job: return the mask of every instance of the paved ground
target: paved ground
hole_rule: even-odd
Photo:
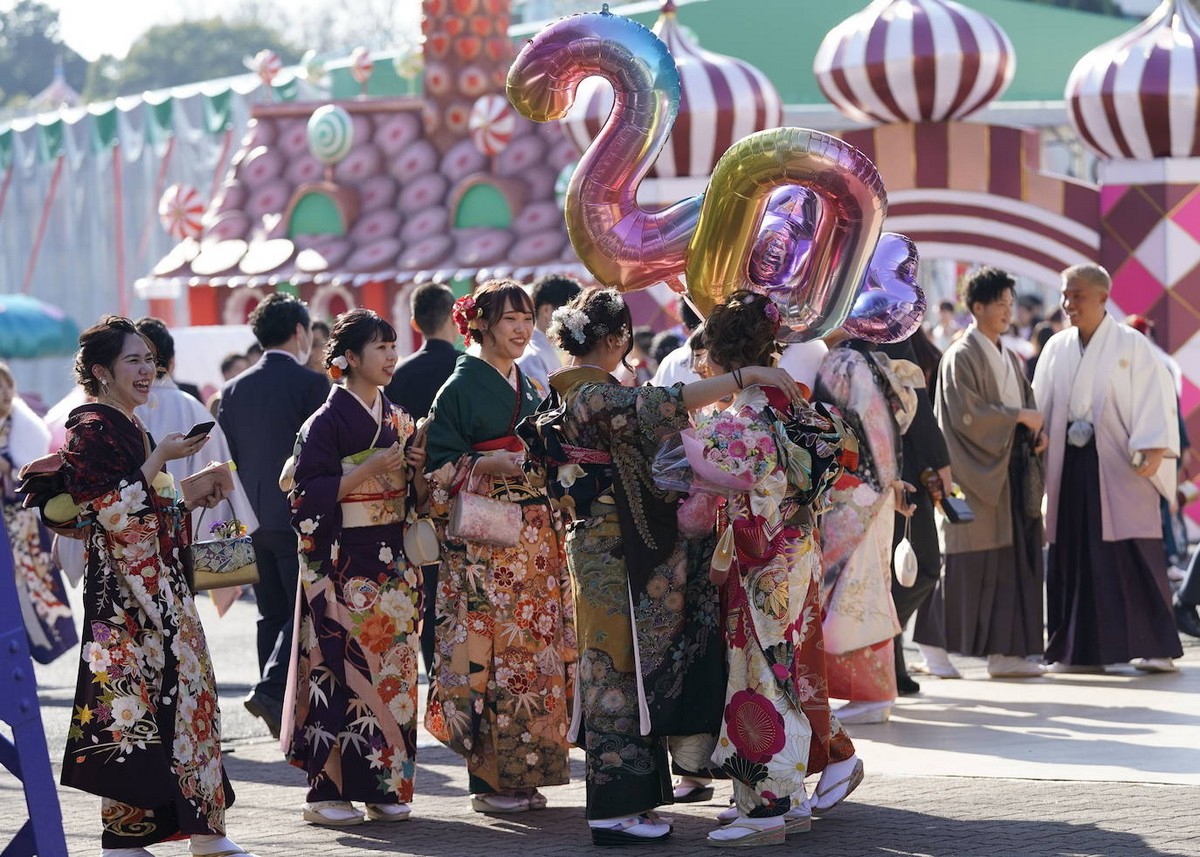
[[[819,855],[911,855],[915,857],[1074,855],[1200,855],[1200,646],[1200,641],[1187,640],[1180,675],[1146,677],[1128,670],[1103,676],[1063,676],[1025,681],[988,681],[980,660],[957,660],[966,677],[961,681],[922,680],[922,695],[901,700],[890,723],[852,729],[869,776],[850,801],[813,825],[812,832],[788,838],[788,847]],[[464,768],[457,758],[423,734],[413,820],[402,824],[369,823],[353,829],[322,829],[303,824],[298,813],[304,794],[302,774],[281,761],[277,747],[239,705],[253,677],[253,605],[239,603],[223,620],[205,612],[221,687],[229,770],[239,797],[228,818],[231,834],[261,857],[319,855],[336,848],[338,855],[556,855],[591,849],[582,820],[581,759],[575,753],[572,785],[547,790],[552,804],[546,811],[488,818],[469,811]],[[66,659],[38,671],[47,736],[54,754],[61,746],[74,679],[74,663]],[[676,828],[670,843],[650,849],[663,854],[722,853],[702,845],[713,814],[725,805],[727,785],[712,803],[670,807]],[[70,854],[98,854],[98,798],[60,788]],[[14,779],[0,774],[0,846],[25,818],[24,800]],[[154,849],[157,856],[182,857],[187,847],[177,842]]]

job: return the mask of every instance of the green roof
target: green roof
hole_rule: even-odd
[[[867,6],[867,0],[686,0],[678,3],[678,21],[694,33],[704,49],[741,58],[754,64],[773,81],[785,104],[826,103],[811,68],[820,41],[835,26]],[[1011,39],[1018,60],[1014,79],[1002,101],[1060,101],[1072,67],[1086,52],[1132,28],[1136,21],[1013,0],[958,0],[961,4],[992,17]],[[660,15],[656,9],[628,15],[650,27]],[[510,34],[526,40],[538,27],[512,27]]]

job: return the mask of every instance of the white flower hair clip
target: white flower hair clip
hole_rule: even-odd
[[[330,361],[330,366],[327,373],[335,380],[339,380],[348,369],[348,361],[345,355],[341,354]]]
[[[565,306],[555,310],[552,315],[552,321],[568,332],[575,341],[581,345],[586,343],[585,329],[590,319],[581,309]]]

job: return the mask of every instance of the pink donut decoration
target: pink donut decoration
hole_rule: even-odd
[[[382,163],[382,156],[378,148],[369,143],[362,143],[355,146],[351,151],[334,169],[334,175],[339,181],[348,182],[356,184],[380,172]]]
[[[562,132],[559,126],[551,124],[546,124],[539,127],[543,137],[549,141],[551,147],[548,159],[549,166],[557,173],[563,169],[569,164],[579,159],[579,152],[575,145]]]
[[[250,220],[246,213],[239,211],[228,211],[217,216],[207,227],[204,233],[204,239],[228,240],[244,238],[249,230]]]
[[[256,189],[277,178],[283,174],[284,162],[279,152],[264,146],[259,146],[248,153],[239,166],[238,171],[239,177],[250,190]]]
[[[422,119],[424,131],[428,136],[433,134],[441,127],[441,119],[440,114],[435,104],[428,100],[422,107]]]
[[[291,120],[281,127],[278,138],[278,146],[289,158],[308,153],[308,135],[306,122]]]
[[[521,238],[512,246],[507,255],[508,261],[517,266],[536,265],[554,260],[561,250],[566,238],[565,232],[560,231],[544,231]]]
[[[402,221],[400,215],[393,210],[380,210],[361,215],[351,230],[349,236],[350,240],[356,245],[367,245],[388,237],[395,237],[399,235]]]
[[[352,246],[350,241],[344,238],[333,236],[319,236],[320,240],[300,251],[296,259],[296,269],[308,273],[319,273],[341,265],[350,253]],[[296,245],[300,245],[299,238]]]
[[[360,186],[360,209],[364,212],[394,208],[397,194],[397,186],[395,180],[387,175],[375,175],[365,180]]]
[[[443,201],[448,187],[448,181],[444,176],[438,173],[430,173],[408,183],[401,192],[398,205],[400,210],[406,214],[413,214]]]
[[[435,96],[443,96],[450,90],[450,73],[445,64],[440,62],[427,62],[424,75],[424,86],[428,93]]]
[[[274,125],[257,119],[251,119],[248,123],[246,132],[241,145],[246,148],[253,148],[259,146],[271,146],[276,140],[276,129]]]
[[[324,165],[307,152],[291,159],[285,174],[288,181],[295,186],[320,181],[324,175]]]
[[[345,267],[351,271],[368,273],[383,270],[393,266],[401,246],[398,239],[391,237],[387,237],[366,245],[353,252],[345,263]]]
[[[423,239],[404,251],[397,261],[398,268],[402,270],[415,270],[429,268],[442,262],[453,249],[454,241],[448,234],[436,234]]]
[[[546,143],[536,135],[527,135],[512,141],[508,147],[495,158],[495,169],[498,176],[511,176],[518,175],[536,165],[543,164],[546,154]]]
[[[226,181],[218,191],[217,196],[209,209],[214,215],[230,210],[240,210],[244,205],[247,196],[245,187],[236,179]]]
[[[470,106],[463,102],[455,102],[446,108],[444,115],[445,124],[447,129],[456,134],[464,134],[468,131],[468,127],[470,111]]]
[[[429,140],[422,139],[415,142],[409,146],[398,156],[392,160],[389,166],[389,173],[399,181],[402,186],[422,175],[433,172],[437,168],[438,160],[438,151]]]
[[[442,160],[440,170],[452,183],[457,183],[467,176],[485,169],[487,162],[486,156],[477,148],[472,140],[462,140],[451,147]]]
[[[373,131],[372,124],[368,116],[362,115],[354,115],[350,117],[353,130],[353,140],[362,143],[368,143],[373,141]]]
[[[422,128],[421,119],[415,112],[406,112],[380,120],[372,139],[382,152],[390,158],[395,156],[420,136]]]
[[[554,202],[537,202],[526,206],[514,219],[511,227],[513,232],[519,236],[527,236],[563,225],[563,215]]]
[[[448,228],[448,212],[443,206],[433,206],[409,216],[401,232],[402,239],[407,243],[412,243],[420,241],[433,235],[446,232]]]
[[[531,199],[543,199],[554,198],[557,174],[550,166],[539,165],[523,172],[518,178],[525,181]]]
[[[506,230],[488,228],[456,229],[458,234],[456,258],[465,267],[477,267],[495,264],[504,260],[505,252],[513,242],[513,235]]]
[[[489,94],[478,98],[471,108],[468,119],[468,126],[472,140],[476,147],[486,155],[493,156],[503,151],[512,140],[517,124],[516,113],[506,97],[496,94]]]
[[[472,97],[477,97],[483,94],[490,86],[490,76],[478,66],[472,65],[460,70],[458,77],[458,89],[462,94]]]
[[[252,192],[245,207],[245,211],[252,219],[257,220],[268,214],[275,214],[282,213],[290,198],[292,189],[288,182],[282,179],[277,179]]]

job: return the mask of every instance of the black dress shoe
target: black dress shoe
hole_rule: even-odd
[[[281,728],[282,705],[264,697],[258,694],[251,694],[243,703],[248,712],[265,722],[273,738],[279,739]]]
[[[920,692],[920,684],[907,675],[899,675],[897,678],[897,689],[898,695],[903,696],[915,695]]]
[[[1197,613],[1196,605],[1188,604],[1176,598],[1172,605],[1176,625],[1178,630],[1183,633],[1200,639],[1200,617]]]

